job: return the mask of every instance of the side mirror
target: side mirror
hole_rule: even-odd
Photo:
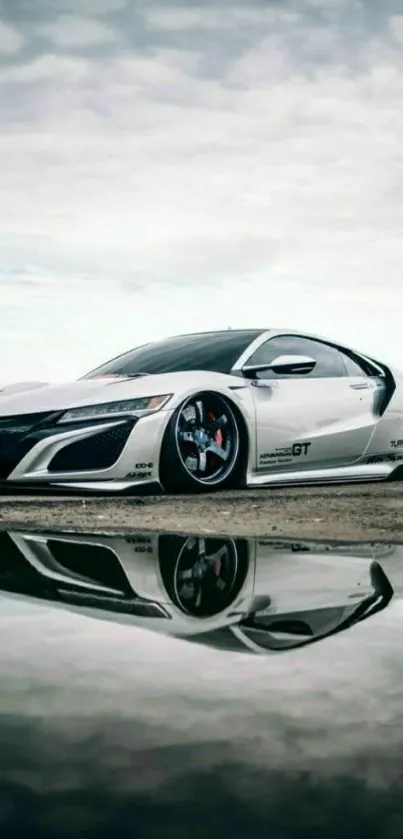
[[[273,361],[269,363],[253,364],[244,366],[242,371],[244,375],[252,377],[258,372],[272,370],[275,374],[292,375],[303,375],[312,372],[316,365],[316,361],[310,357],[298,355],[284,355],[276,357]]]

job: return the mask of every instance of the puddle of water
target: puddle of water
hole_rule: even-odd
[[[20,832],[43,837],[86,835],[208,837],[267,835],[305,838],[315,827],[330,837],[403,836],[401,752],[403,747],[403,672],[400,664],[403,621],[403,546],[392,544],[342,544],[149,533],[91,535],[14,530],[0,533],[0,830],[2,839]]]

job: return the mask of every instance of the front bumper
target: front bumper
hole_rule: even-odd
[[[13,439],[13,445],[0,449],[0,486],[42,488],[46,486],[93,491],[115,492],[136,489],[146,491],[148,486],[161,489],[159,478],[159,463],[163,434],[173,412],[164,410],[147,416],[79,423],[66,426],[55,424],[51,415],[34,426],[29,433]]]

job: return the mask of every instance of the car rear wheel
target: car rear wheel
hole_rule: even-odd
[[[160,474],[164,488],[171,492],[205,492],[234,485],[239,469],[241,450],[241,441],[240,426],[233,408],[225,397],[213,392],[202,392],[191,396],[180,405],[171,419],[164,437],[161,454]]]

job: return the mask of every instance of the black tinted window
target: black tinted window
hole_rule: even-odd
[[[343,353],[342,354],[343,360],[345,365],[348,376],[353,377],[361,377],[367,375],[367,374],[357,361]]]
[[[85,376],[87,379],[110,374],[127,375],[135,375],[141,373],[157,374],[196,370],[204,370],[214,372],[229,373],[239,357],[255,339],[261,334],[261,330],[229,331],[209,333],[176,337],[142,346],[108,362]]]
[[[282,335],[268,340],[258,349],[248,361],[248,364],[270,363],[279,355],[298,355],[311,357],[316,361],[316,365],[311,373],[303,374],[302,378],[335,377],[347,376],[347,372],[341,355],[338,350],[322,342],[291,335]],[[289,378],[289,376],[278,375],[268,370],[257,374],[259,378]]]

